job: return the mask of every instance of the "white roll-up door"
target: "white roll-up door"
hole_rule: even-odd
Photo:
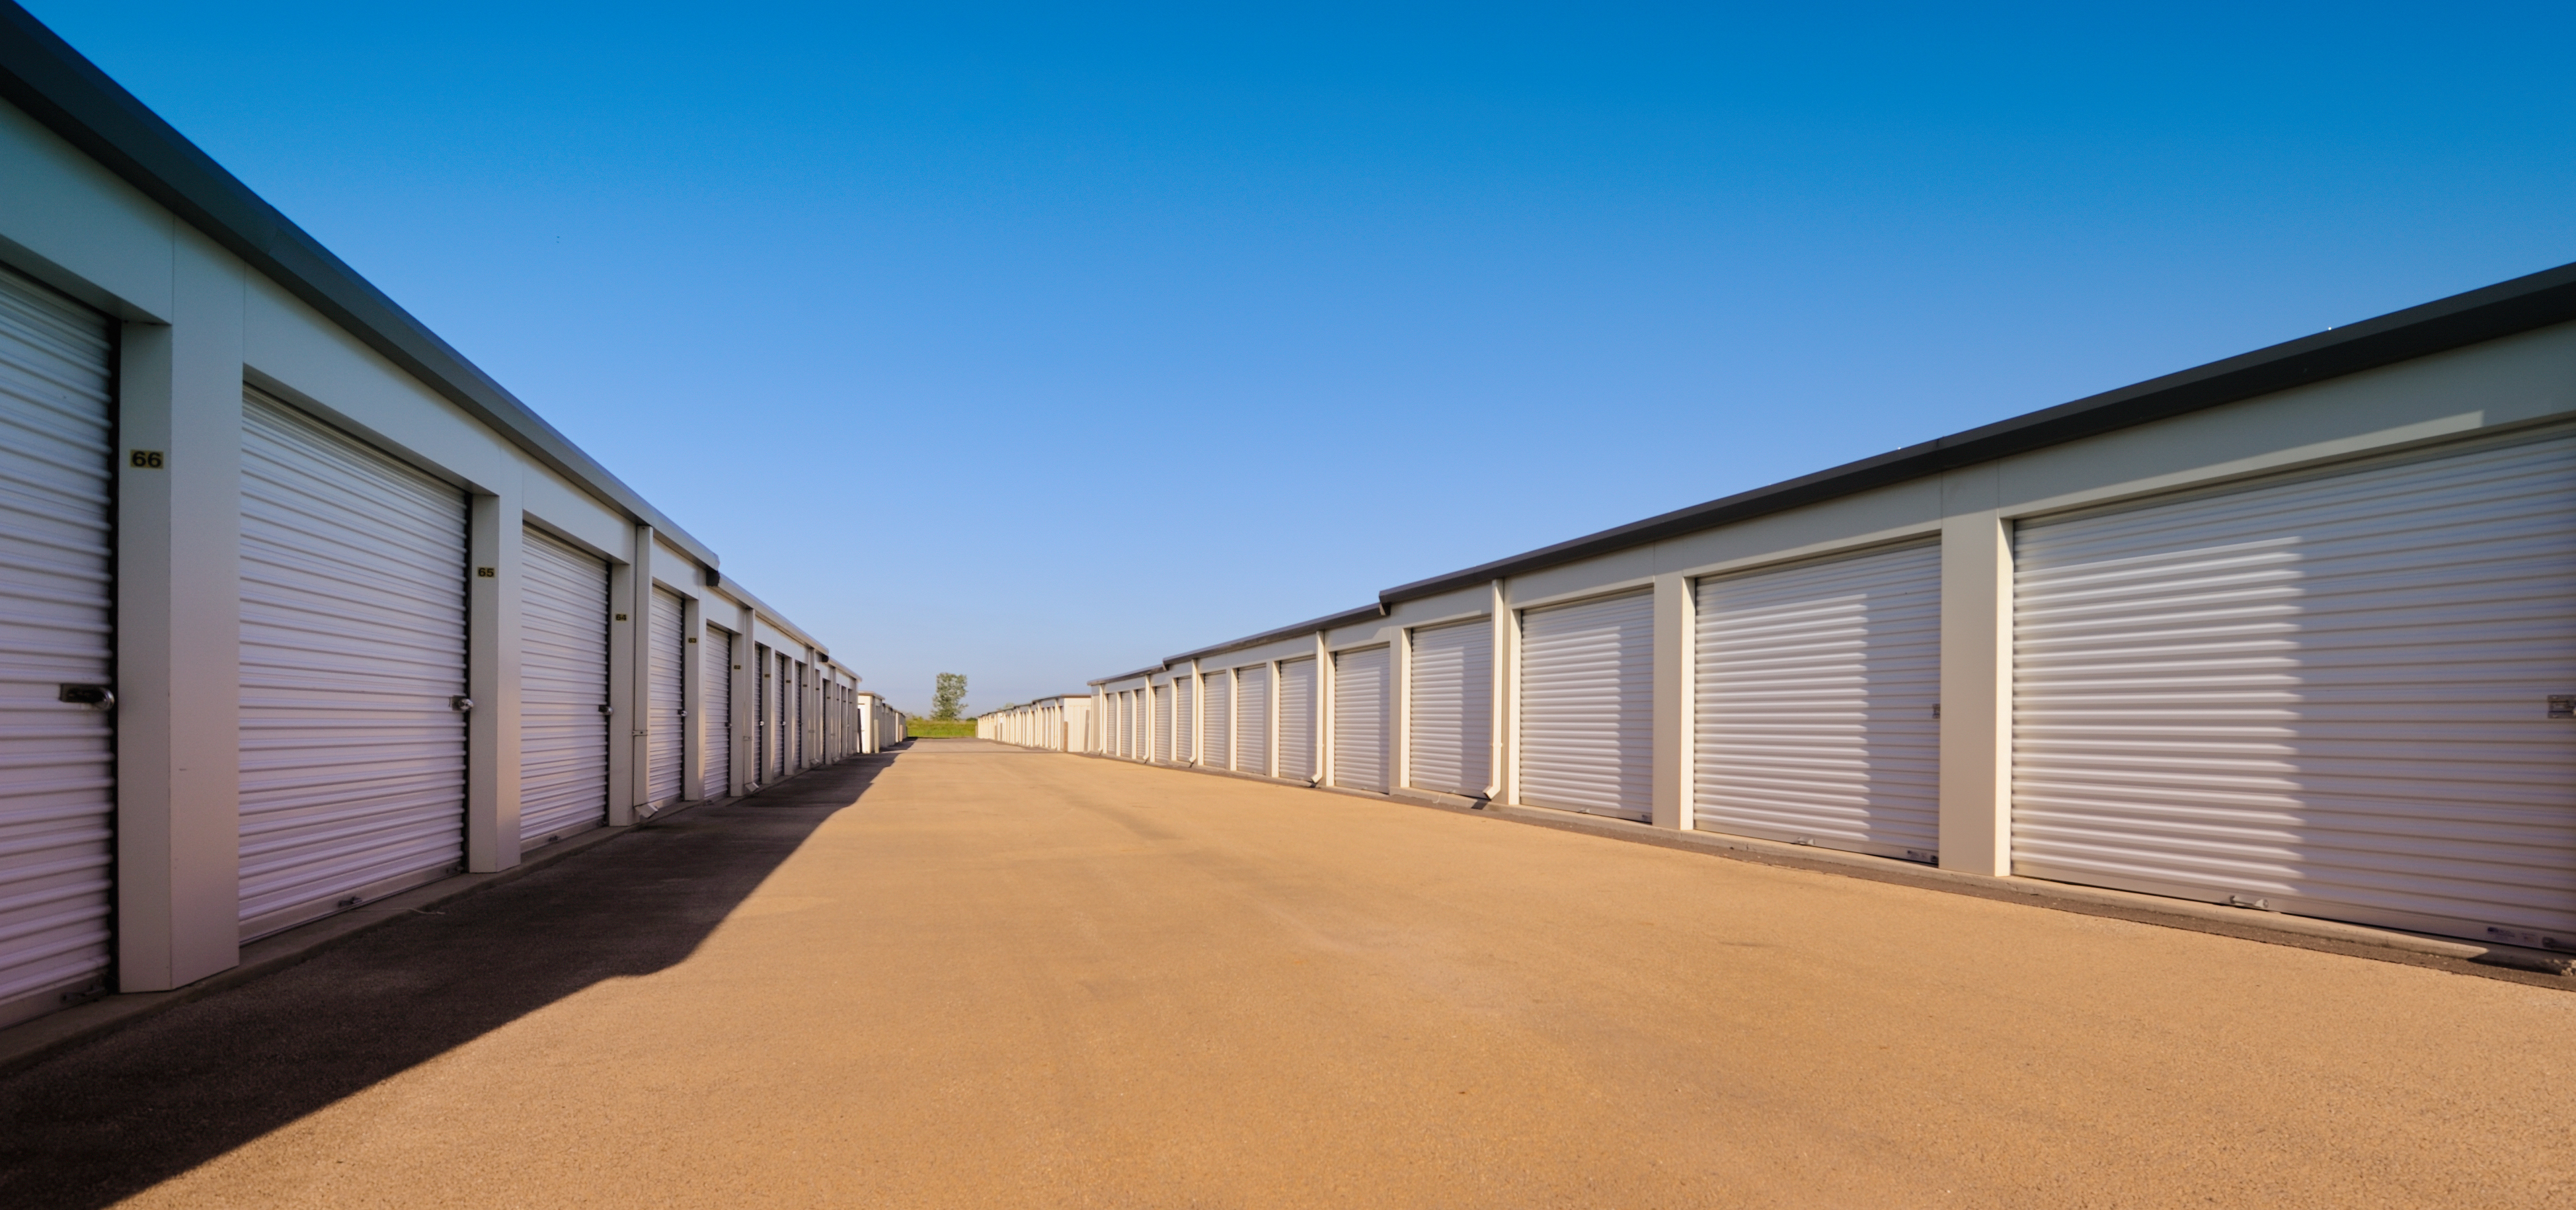
[[[1270,704],[1270,671],[1266,664],[1237,669],[1234,676],[1237,704],[1235,769],[1268,776],[1271,772],[1269,747],[1271,734]]]
[[[1312,657],[1281,662],[1278,704],[1278,777],[1311,781],[1317,777],[1317,663]]]
[[[533,528],[523,530],[521,625],[521,794],[519,829],[523,847],[541,845],[606,822],[608,805],[608,754],[613,718],[602,710],[609,705],[609,567],[604,560]]]
[[[1196,719],[1194,704],[1194,678],[1186,674],[1175,675],[1172,685],[1174,706],[1172,748],[1171,757],[1176,763],[1191,763],[1196,757],[1194,726]]]
[[[686,655],[683,599],[676,594],[656,586],[651,595],[648,639],[646,802],[657,806],[679,798],[682,792],[685,727],[683,684]]]
[[[2016,534],[2013,867],[2022,874],[2538,947],[2576,950],[2576,717],[2551,717],[2576,690],[2576,440],[2561,438],[2322,474],[2142,507],[2025,523]]]
[[[710,799],[722,798],[731,793],[733,736],[732,691],[736,640],[732,633],[707,625],[700,647],[703,765],[702,781],[705,795]]]
[[[1154,760],[1168,762],[1172,756],[1172,712],[1173,690],[1168,682],[1152,688],[1151,695],[1153,704],[1152,753]]]
[[[1344,787],[1380,791],[1389,789],[1391,768],[1392,674],[1391,647],[1379,646],[1361,650],[1334,653],[1334,671],[1332,732],[1333,784]]]
[[[110,960],[115,795],[112,714],[76,697],[112,686],[114,421],[109,320],[0,269],[0,628],[0,880],[0,1027],[60,1006],[62,993],[101,981]]]
[[[1230,672],[1220,671],[1207,675],[1201,732],[1202,763],[1219,768],[1232,768],[1232,738],[1233,684]]]
[[[1122,758],[1132,758],[1134,726],[1133,721],[1134,709],[1130,693],[1122,691],[1114,696],[1114,753]]]
[[[1408,780],[1413,787],[1469,796],[1483,796],[1489,780],[1492,715],[1492,624],[1485,618],[1423,629],[1413,632],[1408,691]]]
[[[1651,592],[1638,593],[1526,611],[1522,617],[1521,688],[1519,731],[1519,796],[1523,803],[1643,820],[1651,817],[1653,608]]]
[[[1696,587],[1693,826],[1702,829],[1928,862],[1937,858],[1941,559],[1938,545],[1922,545],[1772,571],[1703,581]]]
[[[461,869],[465,812],[466,715],[454,706],[466,690],[468,504],[463,492],[252,391],[245,397],[241,479],[239,919],[247,940]]]

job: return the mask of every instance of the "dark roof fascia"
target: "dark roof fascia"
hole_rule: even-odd
[[[1384,590],[1378,595],[1385,606],[1451,591],[2052,446],[2476,344],[2576,318],[2576,264],[2570,264],[1810,474],[1466,569]]]
[[[1165,659],[1165,667],[1229,651],[1306,634],[1317,633],[1339,627],[1386,616],[1388,611],[1385,604],[1379,603],[1360,607],[1250,636],[1205,647]]]
[[[708,567],[719,566],[716,553],[682,529],[490,377],[255,193],[12,0],[0,0],[0,99],[5,99],[352,334],[547,466],[666,536]]]
[[[1126,673],[1086,682],[1095,687],[1136,677],[1149,677],[1153,674],[1167,670],[1168,666],[1159,664]]]

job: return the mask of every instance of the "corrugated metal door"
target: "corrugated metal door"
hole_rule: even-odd
[[[605,561],[535,529],[524,529],[522,555],[521,780],[520,835],[523,846],[540,845],[606,822],[608,803],[608,752],[613,719],[602,709],[609,705],[609,569]]]
[[[0,270],[0,628],[0,897],[0,1026],[61,1006],[61,993],[99,982],[110,961],[115,789],[111,713],[66,697],[66,685],[112,686],[114,433],[110,329],[107,319]]]
[[[753,665],[754,715],[751,740],[752,760],[750,785],[764,785],[773,779],[775,714],[773,677],[774,661],[769,647],[753,642],[751,656]]]
[[[2552,717],[2553,698],[2576,689],[2576,440],[2558,439],[2360,468],[2136,508],[2024,524],[2015,541],[2014,868],[2024,874],[2517,944],[2576,950],[2576,718]]]
[[[1172,754],[1172,710],[1173,690],[1168,682],[1154,687],[1151,691],[1153,706],[1153,729],[1152,748],[1153,760],[1169,762]]]
[[[708,799],[722,798],[731,793],[731,762],[734,736],[731,693],[735,663],[735,637],[729,632],[708,625],[702,638],[700,658],[701,675],[703,768],[702,783]]]
[[[1281,662],[1278,707],[1278,777],[1310,781],[1317,777],[1317,663],[1312,657]]]
[[[1267,664],[1238,669],[1235,674],[1237,705],[1237,743],[1235,768],[1246,772],[1265,775],[1270,774],[1270,672]]]
[[[465,812],[466,717],[454,704],[466,691],[468,503],[463,492],[252,391],[245,397],[241,479],[239,918],[247,940],[461,869]]]
[[[1191,763],[1196,755],[1194,725],[1196,719],[1194,678],[1186,675],[1175,676],[1172,686],[1174,706],[1174,728],[1172,742],[1172,758],[1177,763]]]
[[[1119,731],[1119,753],[1123,758],[1133,759],[1139,754],[1138,739],[1141,729],[1138,722],[1140,709],[1134,690],[1120,694]]]
[[[1380,646],[1361,650],[1334,653],[1332,753],[1334,760],[1333,783],[1338,786],[1379,791],[1388,790],[1391,760],[1392,671],[1391,648]]]
[[[1641,820],[1651,818],[1653,613],[1651,592],[1638,593],[1526,611],[1522,619],[1519,794],[1524,803]]]
[[[790,705],[789,723],[792,736],[794,762],[793,769],[801,771],[810,764],[808,737],[810,718],[811,683],[809,665],[797,660],[793,667],[793,695]]]
[[[1203,748],[1203,763],[1220,768],[1231,768],[1231,732],[1233,701],[1231,673],[1220,671],[1207,676],[1201,733]]]
[[[1411,786],[1469,796],[1483,796],[1489,780],[1492,715],[1492,626],[1488,619],[1420,629],[1413,633],[1409,678],[1408,776]]]
[[[1697,828],[1927,862],[1937,859],[1941,557],[1938,545],[1923,545],[1762,573],[1701,581],[1696,589],[1694,717],[1694,824]]]
[[[657,806],[679,798],[682,790],[685,729],[683,681],[686,658],[683,600],[676,594],[656,586],[651,595],[648,636],[646,801]]]

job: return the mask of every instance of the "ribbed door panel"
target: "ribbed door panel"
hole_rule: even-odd
[[[1132,759],[1135,753],[1135,707],[1132,692],[1121,692],[1117,697],[1116,724],[1116,752],[1120,757]]]
[[[1651,816],[1653,607],[1651,593],[1636,594],[1527,611],[1522,618],[1519,793],[1523,803],[1643,820]]]
[[[1174,728],[1171,758],[1180,763],[1191,763],[1196,757],[1196,745],[1193,725],[1196,719],[1194,704],[1194,678],[1182,674],[1173,680]]]
[[[731,763],[733,743],[732,687],[735,637],[730,633],[708,625],[700,645],[703,764],[702,786],[707,799],[719,799],[731,793]]]
[[[678,798],[682,792],[684,747],[683,674],[686,663],[684,603],[678,595],[656,586],[651,594],[647,694],[648,700],[646,801],[658,805]]]
[[[1153,687],[1151,694],[1153,704],[1152,729],[1152,756],[1154,760],[1168,762],[1172,757],[1172,711],[1173,691],[1169,683]]]
[[[2548,717],[2549,697],[2576,690],[2576,440],[2557,439],[2268,485],[2254,489],[2021,527],[2016,541],[2013,825],[2015,870],[2025,874],[2526,945],[2576,949],[2576,722]]]
[[[271,932],[462,866],[465,799],[466,718],[451,702],[465,691],[467,502],[462,492],[251,391],[245,398],[241,480],[239,914],[245,938]]]
[[[1417,630],[1413,635],[1409,676],[1408,778],[1413,787],[1469,796],[1483,796],[1489,780],[1492,715],[1492,627],[1489,620],[1478,620]]]
[[[1278,704],[1278,777],[1311,781],[1316,777],[1317,741],[1317,666],[1312,657],[1281,662]]]
[[[0,627],[0,867],[0,1026],[60,1006],[59,992],[99,980],[110,959],[115,793],[111,713],[59,700],[61,684],[113,684],[113,421],[110,328],[106,319],[0,270]]]
[[[1229,673],[1221,671],[1207,675],[1201,732],[1202,762],[1213,767],[1232,768],[1231,753],[1233,694],[1232,678]]]
[[[1391,768],[1392,663],[1390,647],[1380,646],[1361,650],[1334,653],[1335,682],[1332,693],[1333,713],[1332,727],[1333,785],[1377,791],[1389,789]]]
[[[1920,546],[1753,575],[1702,581],[1697,588],[1694,724],[1694,826],[1703,829],[1922,861],[1937,856],[1941,558],[1938,546]]]
[[[536,846],[607,821],[609,742],[614,718],[601,712],[609,698],[609,570],[606,562],[535,529],[524,529],[522,552],[521,780],[520,836],[523,845]]]
[[[1245,772],[1270,775],[1269,751],[1271,727],[1270,708],[1270,672],[1267,664],[1238,669],[1234,677],[1237,699],[1237,743],[1235,768]]]

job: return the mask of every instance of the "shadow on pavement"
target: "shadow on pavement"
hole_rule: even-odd
[[[102,1207],[153,1186],[314,1111],[603,980],[651,974],[680,962],[830,815],[853,802],[898,755],[888,753],[809,771],[756,795],[653,822],[591,852],[341,943],[292,968],[177,1008],[0,1080],[0,1207]]]

